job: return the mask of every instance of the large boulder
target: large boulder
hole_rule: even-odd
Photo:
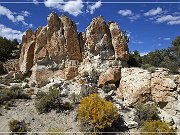
[[[121,75],[121,69],[119,68],[110,68],[104,72],[101,73],[99,77],[98,86],[102,87],[103,86],[106,84],[115,84],[119,83]]]
[[[151,90],[152,98],[155,102],[159,103],[160,102],[168,102],[168,97],[171,96],[172,98],[173,94],[173,91],[176,91],[176,84],[173,79],[171,79],[169,74],[168,71],[162,68],[163,69],[159,69],[155,71],[157,72],[152,73],[151,78]]]
[[[146,70],[145,70],[138,68],[122,68],[121,71],[121,78],[119,88],[118,87],[119,93],[119,98],[121,98],[126,106],[132,106],[138,102],[140,101],[144,102],[150,100],[150,92],[151,94],[150,84],[151,74]]]
[[[119,90],[118,94],[120,98],[124,101],[124,105],[129,106],[134,106],[137,102],[141,102],[152,101],[157,103],[161,109],[162,109],[173,115],[176,115],[179,110],[178,109],[179,99],[178,89],[179,91],[178,84],[178,76],[170,75],[167,69],[162,68],[158,68],[152,73],[151,73],[146,70],[139,68],[122,68],[121,73],[121,77],[120,84],[118,90]]]

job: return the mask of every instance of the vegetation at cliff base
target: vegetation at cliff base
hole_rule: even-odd
[[[81,100],[80,106],[78,110],[78,119],[80,122],[82,132],[83,131],[90,132],[102,131],[106,128],[111,127],[116,120],[117,122],[117,120],[119,116],[117,109],[113,104],[114,103],[105,100],[100,97],[96,94],[92,94],[87,97],[86,97]]]
[[[161,134],[170,135],[174,135],[177,133],[175,133],[176,131],[174,129],[170,128],[169,124],[164,122],[165,121],[157,120],[151,120],[149,121],[145,121],[141,129],[142,135],[155,135],[159,134],[157,135]]]
[[[137,122],[139,127],[143,125],[143,123],[147,120],[156,120],[160,119],[158,115],[159,113],[159,112],[156,105],[154,104],[144,104],[139,102],[135,107],[135,116],[134,120]]]
[[[8,109],[14,102],[14,99],[30,99],[30,96],[25,93],[24,93],[22,88],[15,86],[13,86],[9,88],[0,88],[0,105],[6,105],[4,106]]]
[[[66,110],[71,110],[73,108],[71,103],[67,102],[64,103],[62,99],[63,95],[61,94],[61,90],[53,87],[50,87],[48,92],[39,92],[37,95],[36,101],[35,102],[35,106],[36,110],[40,113],[44,113],[48,112],[53,109]]]

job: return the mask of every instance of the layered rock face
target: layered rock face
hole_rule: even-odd
[[[123,104],[127,107],[131,107],[135,106],[137,102],[153,102],[157,103],[160,109],[160,116],[169,123],[172,118],[176,125],[180,125],[180,119],[179,121],[180,115],[180,106],[179,108],[180,102],[180,75],[173,75],[169,73],[168,69],[160,68],[156,68],[154,72],[150,72],[146,70],[139,68],[122,68],[121,71],[121,78],[118,90],[118,95],[121,100],[122,98]]]
[[[121,61],[126,62],[128,59],[128,49],[127,44],[128,40],[123,32],[122,33],[116,23],[112,23],[108,25],[101,16],[93,19],[89,26],[87,28],[85,33],[81,32],[78,34],[76,26],[74,22],[68,17],[63,15],[59,18],[55,12],[52,12],[48,17],[48,22],[47,26],[40,27],[34,32],[28,29],[22,39],[22,46],[19,64],[21,74],[25,74],[32,70],[31,80],[37,83],[41,83],[45,81],[57,78],[60,79],[72,79],[79,74],[79,66],[90,62],[93,66],[95,57],[97,56],[101,62],[109,60],[113,61],[117,60],[121,67]],[[116,27],[113,26],[116,25]]]
[[[121,72],[121,78],[119,88],[119,96],[123,98],[124,98],[125,104],[129,106],[134,104],[138,101],[143,101],[143,102],[151,100],[157,103],[166,103],[171,101],[173,100],[168,98],[173,97],[177,99],[177,92],[178,86],[177,82],[174,77],[174,76],[169,74],[167,69],[159,68],[156,69],[155,72],[151,73],[146,70],[138,68],[123,68]]]

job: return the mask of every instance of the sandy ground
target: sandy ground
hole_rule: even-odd
[[[16,105],[15,107],[11,107],[10,110],[1,109],[1,112],[2,116],[0,116],[0,132],[7,132],[9,131],[8,122],[13,119],[20,120],[25,120],[25,122],[30,124],[29,129],[32,132],[47,132],[49,128],[63,128],[65,132],[79,132],[79,130],[77,122],[75,122],[76,112],[77,111],[72,111],[68,114],[62,113],[56,113],[56,111],[52,111],[48,113],[44,114],[38,114],[34,106],[34,100],[18,100],[15,105]]]

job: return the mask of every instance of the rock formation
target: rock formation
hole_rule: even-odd
[[[151,73],[146,70],[145,70],[138,68],[123,68],[121,72],[121,78],[119,88],[118,87],[119,93],[119,98],[123,99],[123,103],[127,106],[132,106],[136,104],[138,102],[143,102],[152,101],[158,103],[158,105],[172,115],[176,115],[176,113],[180,111],[180,110],[176,109],[178,108],[178,104],[180,101],[178,100],[179,96],[178,92],[180,87],[178,86],[180,82],[179,78],[180,76],[172,75],[169,74],[167,69],[159,68],[158,68],[152,73]]]
[[[78,35],[77,29],[75,23],[71,19],[64,15],[62,15],[59,18],[55,12],[54,12],[47,17],[48,22],[47,26],[40,27],[34,32],[31,30],[27,30],[25,35],[22,38],[22,46],[20,58],[19,63],[20,71],[23,75],[27,73],[32,70],[31,81],[36,82],[37,84],[54,79],[72,79],[77,76],[80,69],[80,65],[84,65],[88,63],[94,66],[94,61],[98,56],[99,65],[109,60],[113,61],[117,60],[120,66],[124,66],[123,62],[127,63],[128,57],[128,48],[127,44],[128,40],[123,32],[122,33],[116,23],[106,24],[102,16],[93,19],[89,26],[87,28],[85,33],[81,32]]]
[[[179,87],[180,81],[180,75],[173,75],[169,73],[168,69],[162,68],[156,68],[154,72],[150,72],[146,70],[139,68],[122,68],[121,71],[121,78],[118,90],[118,95],[121,100],[122,100],[124,105],[128,107],[133,107],[137,102],[141,102],[145,103],[148,102],[153,102],[157,103],[160,109],[161,117],[168,122],[169,122],[170,119],[173,119],[176,124],[176,125],[180,125],[180,106],[179,108],[180,102],[180,85]]]
[[[99,77],[98,86],[100,86],[100,87],[106,84],[119,84],[119,83],[121,76],[121,69],[117,68],[110,68],[105,71],[107,72],[102,72]]]

